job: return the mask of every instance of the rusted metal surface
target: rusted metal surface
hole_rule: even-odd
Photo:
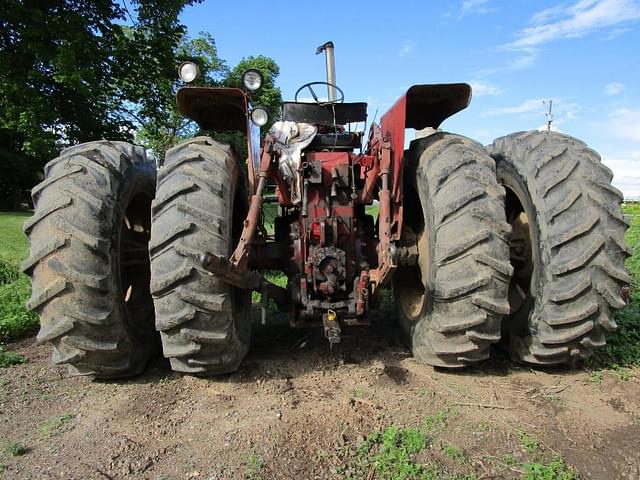
[[[192,87],[186,87],[178,90],[176,97],[178,108],[181,113],[195,121],[203,130],[222,131],[232,130],[246,132],[247,126],[248,98],[244,91],[234,88]]]

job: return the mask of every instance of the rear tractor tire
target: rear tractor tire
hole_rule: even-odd
[[[230,147],[207,137],[198,137],[182,143],[167,152],[165,163],[158,176],[158,191],[154,204],[150,247],[152,279],[151,285],[156,311],[156,328],[161,334],[164,356],[170,359],[172,370],[200,375],[216,375],[235,371],[248,351],[250,339],[250,291],[233,287],[212,275],[202,267],[200,256],[206,252],[227,256],[231,253],[241,232],[246,212],[246,193],[243,175],[236,156]]]
[[[151,202],[154,196],[156,174],[155,163],[146,157],[144,149],[122,142],[98,141],[79,145],[65,150],[45,166],[45,179],[31,191],[35,207],[34,216],[23,225],[29,238],[30,257],[22,263],[22,270],[32,278],[32,294],[27,306],[39,314],[41,327],[37,337],[39,342],[49,342],[54,346],[53,361],[57,364],[68,364],[70,373],[78,375],[92,375],[97,378],[114,378],[140,374],[159,351],[158,336],[154,329],[153,304],[149,290],[150,272],[147,246],[150,234]]]
[[[498,179],[507,191],[506,204],[507,219],[514,229],[510,257],[515,273],[510,286],[509,295],[512,313],[502,326],[511,356],[516,360],[539,365],[571,364],[592,354],[594,350],[605,345],[605,333],[616,331],[613,310],[623,307],[622,290],[632,281],[624,268],[624,262],[630,253],[624,242],[624,233],[628,225],[618,209],[623,195],[611,184],[612,172],[602,164],[599,155],[577,139],[559,133],[531,131],[516,133],[495,140],[487,149],[496,162]]]
[[[402,233],[417,239],[418,259],[416,266],[399,268],[394,275],[394,292],[399,322],[410,340],[413,354],[419,362],[442,367],[459,368],[487,359],[490,354],[490,346],[500,340],[502,316],[509,313],[507,290],[513,270],[508,261],[511,226],[505,221],[504,204],[504,189],[497,183],[494,162],[481,145],[466,138],[448,133],[435,133],[427,137],[412,142],[405,163],[405,229]]]

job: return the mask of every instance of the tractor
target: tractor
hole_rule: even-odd
[[[53,344],[53,362],[68,365],[72,374],[111,378],[140,374],[161,351],[175,371],[198,375],[217,375],[236,371],[250,348],[252,291],[261,292],[262,321],[266,320],[270,300],[289,313],[291,327],[320,328],[331,345],[338,344],[346,327],[367,325],[385,287],[392,286],[397,319],[418,362],[444,368],[461,368],[487,360],[494,344],[501,343],[515,360],[535,365],[574,364],[605,344],[605,334],[616,330],[613,311],[626,305],[625,290],[631,279],[623,267],[629,252],[622,237],[628,225],[618,209],[623,195],[611,184],[612,174],[595,152],[577,139],[551,131],[518,132],[498,139],[488,146],[439,129],[444,120],[469,106],[472,88],[465,84],[412,85],[366,133],[367,103],[348,103],[336,80],[333,42],[327,42],[316,51],[326,57],[327,80],[303,84],[267,133],[260,130],[270,121],[266,109],[251,102],[264,80],[258,69],[243,74],[243,88],[192,87],[199,67],[187,61],[178,68],[184,86],[177,91],[177,108],[211,136],[197,136],[169,149],[160,169],[143,148],[122,142],[98,141],[70,147],[45,166],[44,180],[32,190],[36,213],[23,225],[30,242],[30,254],[21,267],[32,279],[33,292],[28,304],[42,319],[37,341]],[[240,131],[246,138],[246,164],[240,160],[236,147],[214,140],[215,132]],[[287,275],[286,288],[272,283],[266,273],[276,270]],[[272,225],[266,221],[266,210],[279,212]],[[406,129],[416,129],[416,139],[405,142]]]

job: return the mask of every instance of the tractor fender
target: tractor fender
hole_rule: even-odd
[[[449,84],[412,85],[382,117],[380,125],[383,136],[390,140],[392,149],[392,199],[400,205],[402,196],[401,187],[402,158],[404,153],[405,135],[405,128],[411,128],[419,130],[429,127],[437,129],[445,119],[467,107],[471,99],[471,86],[465,83]]]
[[[202,130],[221,131],[226,131],[230,130],[246,132],[247,126],[249,103],[246,95],[241,89],[233,88],[198,87],[185,87],[178,90],[176,95],[177,105],[180,112],[197,123]]]

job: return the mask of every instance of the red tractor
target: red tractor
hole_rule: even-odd
[[[262,293],[263,320],[270,298],[289,313],[292,327],[322,327],[329,343],[339,343],[343,326],[367,325],[369,312],[379,301],[382,288],[393,283],[397,316],[418,361],[441,367],[462,367],[488,359],[491,345],[502,340],[514,359],[543,366],[567,363],[586,357],[605,343],[604,332],[616,330],[611,310],[625,306],[624,290],[630,279],[623,266],[629,252],[623,241],[626,222],[619,212],[621,193],[611,185],[612,172],[579,140],[553,132],[521,132],[498,139],[487,149],[470,139],[438,130],[443,120],[468,106],[472,92],[468,84],[413,85],[367,134],[349,127],[366,122],[366,103],[345,103],[343,91],[336,85],[332,42],[318,48],[327,55],[327,81],[304,84],[293,100],[282,104],[282,115],[260,143],[260,127],[269,122],[266,109],[251,104],[252,95],[262,84],[261,72],[249,69],[243,76],[244,89],[185,87],[177,92],[178,109],[205,130],[246,132],[248,154],[245,169],[233,148],[203,135],[172,147],[156,177],[155,163],[147,158],[144,149],[120,142],[98,141],[71,147],[45,167],[45,180],[32,190],[37,211],[25,225],[32,252],[22,267],[33,279],[33,295],[28,304],[42,317],[38,340],[54,344],[53,362],[68,364],[73,373],[105,378],[138,374],[161,348],[174,370],[205,376],[235,371],[250,347],[252,289]],[[272,284],[263,273],[274,269],[287,274],[287,288]],[[197,65],[185,62],[178,73],[188,83],[197,77]],[[280,211],[270,231],[263,212],[271,201]],[[418,129],[417,138],[405,149],[406,128]],[[327,98],[318,97],[317,85],[327,86]],[[298,101],[303,92],[312,100]]]

